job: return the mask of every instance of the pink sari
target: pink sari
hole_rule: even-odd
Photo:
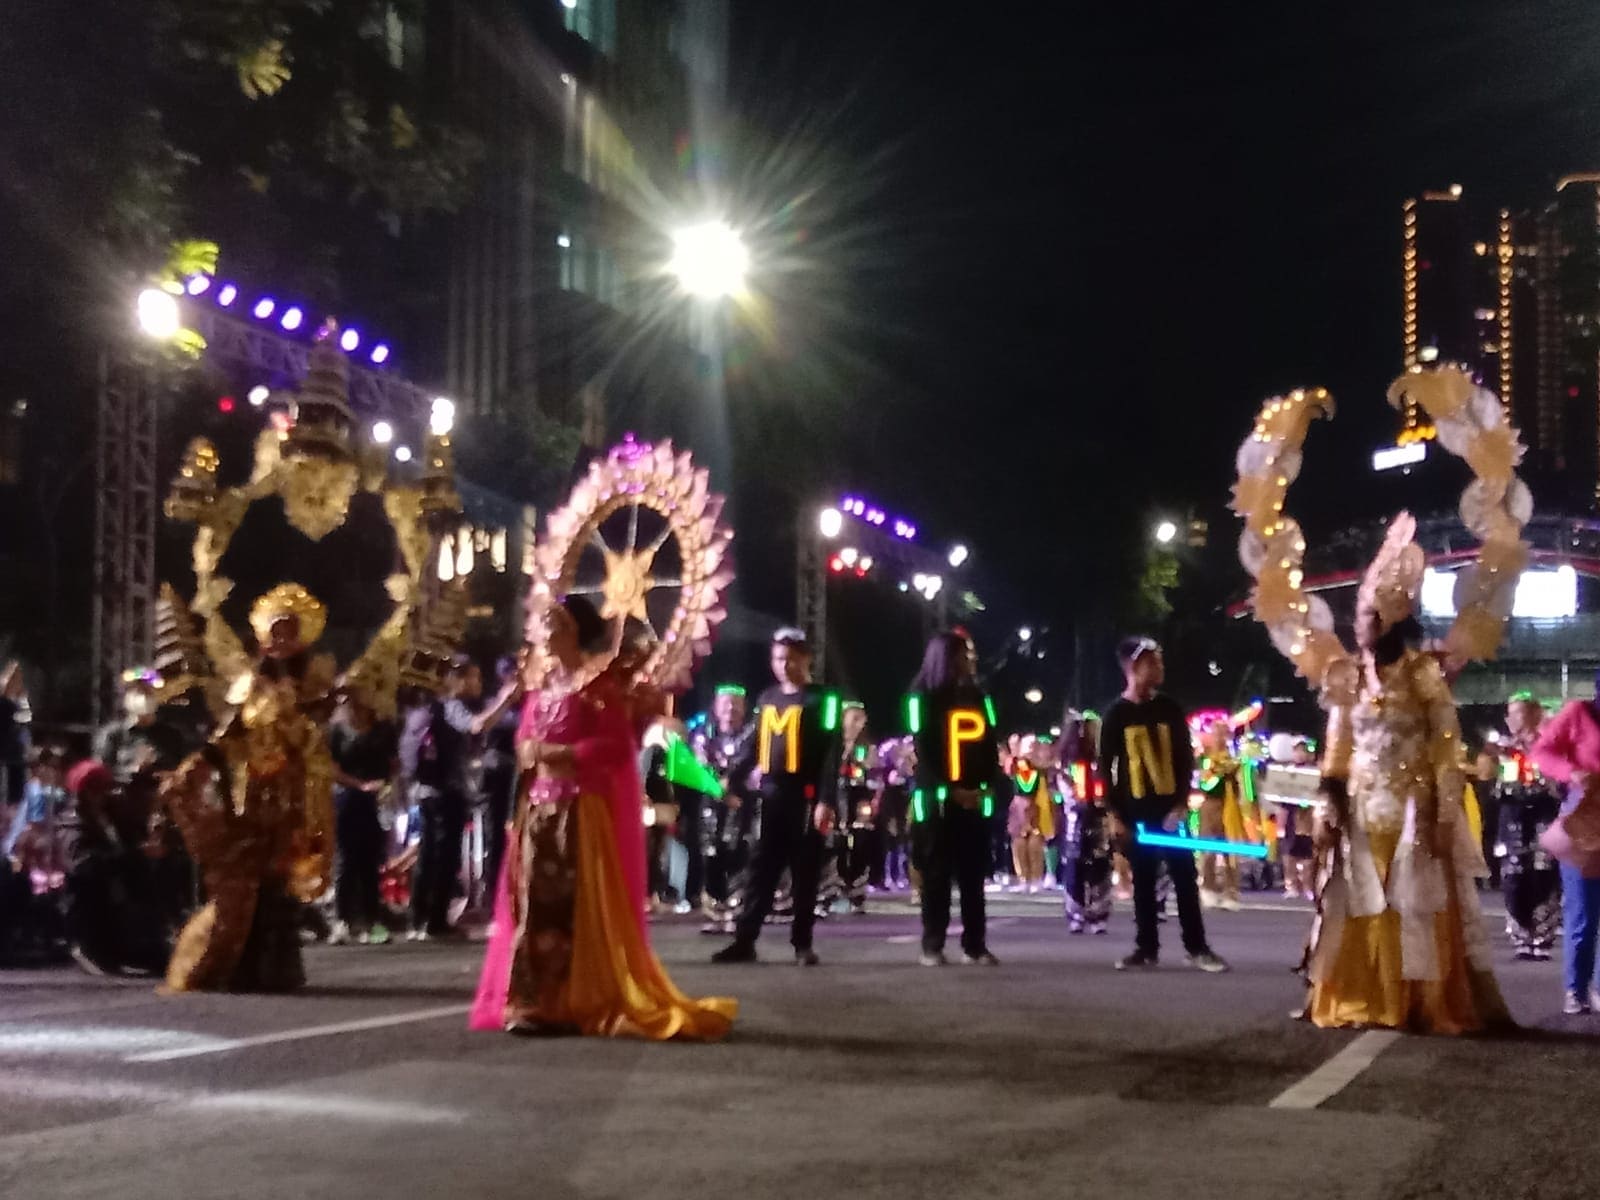
[[[530,694],[525,703],[517,735],[517,743],[533,738],[573,747],[579,790],[605,798],[615,835],[615,855],[642,940],[649,945],[646,911],[647,872],[642,815],[643,789],[637,772],[638,742],[625,695],[604,675],[581,693],[570,693],[545,706],[538,694]],[[516,934],[509,877],[511,854],[504,857],[495,893],[494,932],[487,945],[485,960],[469,1021],[470,1029],[500,1031],[504,1025]],[[519,786],[518,805],[524,802],[523,789]]]

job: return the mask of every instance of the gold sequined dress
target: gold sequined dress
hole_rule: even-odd
[[[162,800],[200,869],[206,902],[181,931],[168,966],[166,984],[172,990],[285,991],[304,984],[299,935],[300,904],[319,895],[327,887],[332,851],[332,766],[322,726],[303,711],[299,682],[270,671],[252,676],[242,703],[202,750],[190,756],[162,787]]]
[[[1324,777],[1347,782],[1349,803],[1332,848],[1324,851],[1321,917],[1308,962],[1313,991],[1307,1015],[1320,1027],[1375,1026],[1443,1034],[1472,1033],[1510,1023],[1494,976],[1475,883],[1488,873],[1464,812],[1457,709],[1435,658],[1410,649],[1394,663],[1368,671],[1354,704],[1330,710]]]

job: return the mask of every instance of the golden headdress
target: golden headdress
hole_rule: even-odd
[[[1357,598],[1357,621],[1364,622],[1372,612],[1377,614],[1381,628],[1386,630],[1414,613],[1425,570],[1426,556],[1415,540],[1417,522],[1409,512],[1402,512],[1391,523],[1379,551],[1365,573]]]
[[[298,639],[303,646],[310,647],[319,640],[326,626],[326,607],[299,583],[283,583],[257,598],[250,609],[249,621],[258,644],[264,647],[269,640],[272,626],[281,619],[291,616],[297,620],[299,629]]]

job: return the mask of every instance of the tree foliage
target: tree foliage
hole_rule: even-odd
[[[11,0],[0,34],[0,171],[23,228],[45,255],[63,255],[82,277],[103,282],[107,270],[137,278],[159,266],[173,241],[201,237],[221,243],[225,266],[242,257],[265,263],[297,254],[313,260],[340,246],[353,229],[392,235],[408,220],[457,207],[466,196],[479,145],[471,133],[447,119],[408,43],[407,18],[417,15],[421,0],[138,0]]]

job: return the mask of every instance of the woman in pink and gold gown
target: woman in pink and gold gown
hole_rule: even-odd
[[[470,1021],[472,1029],[708,1040],[724,1037],[736,1013],[737,1001],[722,998],[692,999],[677,991],[651,949],[645,918],[646,879],[637,729],[646,697],[625,684],[625,671],[617,665],[581,687],[568,686],[583,665],[583,647],[603,639],[606,625],[583,597],[568,597],[549,610],[547,629],[549,652],[558,666],[541,689],[528,696],[517,738],[522,776],[512,833],[498,887],[494,927]]]

